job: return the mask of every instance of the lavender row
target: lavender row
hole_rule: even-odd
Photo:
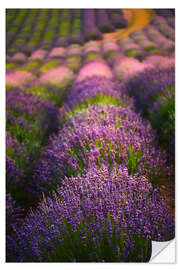
[[[134,78],[127,83],[127,91],[134,97],[135,97],[137,108],[143,111],[144,115],[150,119],[152,125],[157,131],[159,138],[160,142],[164,145],[167,150],[169,154],[169,160],[174,164],[175,154],[175,91],[175,80],[174,65],[166,66],[166,62],[162,58],[162,65],[158,67],[160,68],[147,70],[134,77]]]
[[[70,9],[32,9],[28,10],[24,9],[14,10],[14,14],[16,11],[16,18],[12,23],[12,19],[8,20],[8,15],[11,18],[12,10],[7,10],[7,50],[11,54],[19,51],[24,52],[28,55],[38,48],[49,49],[58,46],[66,46],[72,43],[81,43],[85,40],[94,39],[102,39],[101,31],[104,32],[113,31],[114,27],[127,27],[127,22],[122,13],[122,11],[118,10],[114,13],[110,12],[111,16],[108,16],[108,11],[101,9],[97,10],[91,9],[76,10]],[[114,25],[111,24],[111,20]]]
[[[58,108],[49,101],[42,100],[36,95],[31,93],[27,93],[17,88],[13,88],[7,92],[6,101],[6,110],[7,116],[6,129],[7,133],[6,144],[7,161],[6,166],[7,175],[6,180],[7,192],[10,192],[16,200],[23,203],[32,199],[30,193],[27,194],[23,191],[27,189],[30,183],[30,178],[34,165],[38,159],[41,148],[47,140],[49,134],[56,131],[58,126],[58,114],[59,116]]]

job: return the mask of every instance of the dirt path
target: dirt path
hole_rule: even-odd
[[[111,38],[117,40],[118,40],[123,37],[128,36],[132,31],[143,28],[144,27],[149,23],[152,16],[152,10],[150,9],[123,9],[124,15],[128,21],[129,23],[128,27],[124,29],[116,30],[116,31],[112,33],[108,33],[103,35],[103,39],[106,39]]]

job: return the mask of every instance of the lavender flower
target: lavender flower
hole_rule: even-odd
[[[144,28],[144,30],[145,32],[149,38],[151,40],[155,42],[161,50],[166,50],[171,52],[174,51],[175,44],[174,41],[170,40],[165,37],[152,25],[149,25]]]
[[[116,52],[120,51],[120,49],[116,42],[114,40],[108,39],[106,41],[105,39],[102,43],[102,47],[104,55],[105,54],[107,54],[112,51],[116,51]]]
[[[162,62],[163,68],[156,69],[148,71],[148,70],[136,76],[130,81],[127,84],[127,91],[135,98],[136,102],[136,107],[140,110],[142,110],[145,116],[151,120],[152,125],[157,131],[160,142],[164,145],[168,153],[168,159],[172,164],[174,163],[175,141],[175,130],[174,132],[175,124],[175,120],[174,97],[175,81],[174,66],[169,64],[169,67],[164,68],[168,62],[164,61],[164,66]]]
[[[93,9],[85,9],[83,13],[83,31],[84,37],[86,41],[93,39],[94,39],[98,40],[102,38],[102,34],[101,33],[98,29],[95,24],[95,14]]]
[[[27,57],[25,56],[26,55],[20,52],[19,52],[15,54],[11,57],[11,61],[22,63],[25,62],[25,61]]]
[[[109,97],[107,101],[108,103],[112,101],[112,103],[114,102],[120,106],[133,108],[133,100],[128,97],[127,98],[125,86],[121,83],[117,83],[113,82],[110,80],[103,77],[93,76],[95,77],[88,78],[84,80],[79,82],[75,82],[68,93],[68,94],[65,105],[63,106],[74,111],[75,106],[79,109],[81,104],[85,105],[86,103],[88,107],[88,105],[90,101],[92,101],[94,105],[98,105],[99,103],[103,104],[104,100],[103,97]]]
[[[61,85],[66,86],[70,83],[71,83],[74,78],[74,75],[72,71],[66,67],[61,66],[50,70],[51,71],[44,72],[39,79],[38,82],[41,85],[52,85],[56,86]]]
[[[149,63],[153,65],[154,67],[159,68],[167,68],[171,66],[174,66],[175,65],[175,61],[174,57],[168,57],[157,55],[153,55],[146,57],[143,61],[143,63]]]
[[[150,258],[149,239],[160,241],[168,240],[174,238],[174,229],[173,216],[170,215],[167,207],[157,189],[153,190],[152,186],[145,177],[129,176],[127,168],[120,166],[115,166],[111,172],[104,165],[100,170],[94,167],[89,170],[86,175],[74,177],[70,179],[66,178],[62,187],[54,193],[52,198],[43,199],[37,210],[29,214],[20,228],[15,227],[13,236],[9,238],[8,260],[12,262],[14,257],[17,262],[32,262],[36,261],[43,262],[70,262],[74,261],[79,262],[97,261],[114,262],[131,262],[146,261]],[[143,247],[145,248],[143,253],[138,249]]]
[[[169,26],[164,18],[160,16],[156,16],[152,18],[151,24],[155,25],[158,29],[165,37],[174,41],[175,37],[175,33],[174,29]]]
[[[21,219],[23,215],[23,208],[17,205],[16,201],[10,196],[12,195],[8,193],[7,195],[6,193],[6,235],[7,235],[13,230],[13,226],[18,223]]]
[[[95,60],[91,62],[84,65],[80,70],[76,78],[76,82],[79,82],[85,79],[86,78],[94,76],[99,76],[106,77],[108,79],[112,79],[113,75],[111,70],[109,66],[107,65],[105,61],[99,60]]]
[[[49,53],[48,57],[51,58],[64,58],[66,55],[66,49],[63,47],[56,47],[52,49]]]
[[[84,44],[84,49],[83,54],[86,55],[90,53],[100,53],[101,49],[100,50],[100,45],[95,41],[88,41],[88,42]]]
[[[36,78],[32,73],[25,71],[20,71],[22,72],[17,72],[7,73],[6,76],[6,85],[9,87],[19,87],[24,86],[29,83],[33,82]]]
[[[110,168],[113,168],[115,164],[123,164],[128,167],[130,173],[137,173],[148,176],[151,181],[155,183],[159,177],[168,177],[169,169],[166,165],[166,154],[158,149],[154,135],[149,123],[144,122],[139,115],[133,112],[128,108],[120,108],[116,106],[110,106],[106,105],[106,107],[98,106],[91,106],[77,114],[66,122],[58,135],[51,139],[51,143],[42,153],[42,158],[37,166],[34,177],[34,180],[40,192],[48,192],[58,184],[61,184],[63,178],[66,176],[70,177],[83,172],[95,165],[100,167],[104,164]]]
[[[29,60],[43,60],[47,54],[47,51],[42,49],[40,49],[38,50],[33,52],[31,56],[30,55]]]
[[[115,30],[113,25],[111,23],[108,17],[108,15],[105,9],[97,9],[97,24],[99,29],[103,32],[113,32]]]
[[[82,49],[83,48],[79,45],[77,44],[74,44],[70,45],[67,49],[67,56],[81,55]]]
[[[117,78],[121,80],[127,81],[131,79],[140,73],[147,69],[152,69],[153,67],[153,65],[148,63],[142,63],[138,61],[138,60],[134,58],[130,58],[124,57],[125,58],[119,57],[121,58],[117,58],[113,66],[114,72]]]

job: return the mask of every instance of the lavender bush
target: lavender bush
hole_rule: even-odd
[[[175,79],[174,66],[170,65],[169,67],[165,68],[161,68],[148,71],[148,70],[134,77],[127,85],[127,90],[129,94],[135,97],[137,108],[143,111],[144,115],[150,119],[153,126],[158,132],[160,142],[164,144],[169,154],[169,159],[174,162],[174,155],[175,147],[174,149],[175,141],[175,130],[174,132],[175,124],[175,108],[174,99]]]
[[[95,14],[93,9],[85,9],[83,13],[83,31],[84,39],[87,41],[93,39],[98,40],[102,38],[102,34],[101,33],[96,26],[95,21]]]
[[[65,122],[64,126],[57,136],[51,139],[50,145],[43,151],[39,164],[37,164],[34,177],[34,181],[39,192],[46,192],[51,190],[61,183],[65,176],[71,177],[85,171],[95,165],[101,167],[103,164],[112,169],[115,164],[127,166],[129,173],[137,173],[140,175],[145,175],[149,178],[151,182],[156,183],[160,177],[169,177],[170,172],[168,166],[166,169],[166,154],[158,149],[154,135],[149,123],[144,122],[139,115],[133,112],[128,108],[120,108],[116,106],[92,106],[87,109],[81,111]]]
[[[168,213],[168,209],[158,191],[152,187],[145,177],[129,176],[127,168],[120,166],[115,166],[110,173],[108,167],[104,166],[100,170],[95,167],[91,168],[86,175],[74,177],[70,179],[66,178],[62,187],[55,192],[52,198],[44,198],[36,211],[30,213],[25,220],[20,228],[15,227],[13,236],[8,238],[7,260],[21,262],[144,262],[148,261],[151,255],[151,239],[161,241],[172,239],[174,236],[174,230],[173,217]]]

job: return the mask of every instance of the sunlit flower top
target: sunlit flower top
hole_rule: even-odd
[[[47,53],[47,51],[42,49],[40,49],[38,50],[33,52],[31,56],[30,55],[29,60],[40,60],[44,59]]]
[[[113,77],[113,76],[112,72],[110,68],[106,63],[106,62],[99,60],[95,60],[83,66],[80,70],[78,75],[76,79],[76,81],[81,81],[88,77],[97,76],[106,77],[108,79],[112,79]]]
[[[66,67],[62,66],[63,67],[59,67],[49,70],[51,71],[44,72],[40,78],[39,79],[39,83],[43,85],[49,84],[57,86],[60,85],[66,85],[74,79],[74,75],[72,71]]]
[[[31,73],[26,71],[21,71],[23,72],[15,72],[6,74],[6,85],[11,86],[18,86],[20,87],[32,82],[37,78]]]
[[[17,53],[12,56],[14,57],[11,57],[11,61],[20,62],[24,62],[26,59],[27,58],[26,55],[20,52]]]
[[[52,49],[49,54],[49,57],[52,58],[65,57],[66,53],[66,49],[63,47],[56,47]]]
[[[70,45],[67,49],[67,55],[69,56],[76,55],[80,55],[82,51],[82,47],[80,45],[76,44],[74,44]]]
[[[152,64],[148,63],[142,63],[137,60],[138,59],[125,57],[124,58],[120,57],[121,58],[117,58],[117,59],[114,63],[113,67],[115,74],[116,75],[118,79],[124,80],[128,80],[134,77],[134,76],[147,69],[152,69],[154,66]]]
[[[149,63],[153,65],[158,68],[166,68],[170,66],[174,66],[175,64],[175,58],[173,57],[167,57],[159,55],[152,55],[147,57],[146,57],[143,62],[144,63]]]

